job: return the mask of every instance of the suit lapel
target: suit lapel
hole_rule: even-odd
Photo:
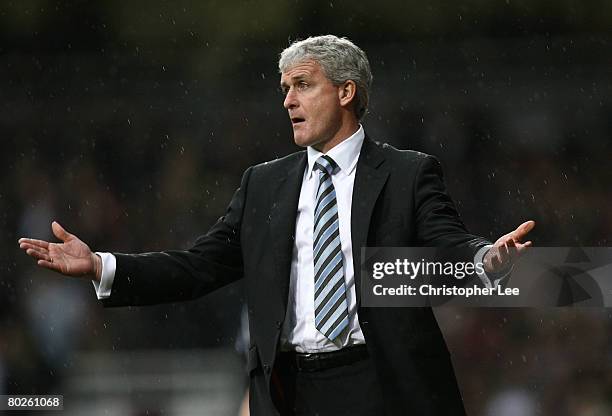
[[[377,144],[366,137],[363,144],[357,164],[352,198],[351,219],[351,234],[357,306],[361,303],[361,248],[367,245],[368,232],[371,218],[375,204],[389,174],[388,170],[383,163],[384,157]]]
[[[288,294],[291,262],[295,236],[295,228],[299,198],[307,159],[306,151],[303,151],[297,163],[293,164],[279,179],[272,194],[272,208],[270,214],[271,234],[274,241],[274,255],[276,260],[275,287],[279,287],[282,300],[282,312],[286,310]]]

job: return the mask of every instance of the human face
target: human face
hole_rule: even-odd
[[[285,95],[283,106],[287,109],[291,121],[294,135],[294,140],[297,145],[303,147],[312,146],[324,152],[333,146],[341,133],[343,121],[341,100],[339,94],[339,87],[334,85],[325,75],[319,64],[313,61],[306,61],[297,64],[281,74],[281,89]]]

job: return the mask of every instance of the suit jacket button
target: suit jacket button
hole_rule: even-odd
[[[267,364],[265,364],[264,367],[264,371],[269,374],[271,370],[270,366]]]
[[[276,321],[276,325],[277,329],[281,329],[282,325],[282,322],[280,321]]]

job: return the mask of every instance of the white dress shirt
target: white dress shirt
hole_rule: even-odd
[[[311,147],[307,148],[308,163],[305,170],[300,193],[297,212],[295,236],[291,266],[288,305],[281,335],[281,350],[295,350],[299,352],[324,352],[337,350],[345,346],[366,343],[357,316],[357,311],[351,233],[351,208],[356,166],[365,135],[361,125],[356,132],[326,153],[339,166],[339,170],[331,176],[335,190],[338,208],[339,226],[349,317],[349,326],[332,342],[315,328],[313,243],[314,214],[319,173],[313,170],[314,163],[323,154]]]

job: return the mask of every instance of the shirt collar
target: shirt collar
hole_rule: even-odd
[[[325,153],[333,159],[345,175],[350,175],[356,166],[361,147],[365,138],[365,134],[362,126],[359,124],[359,129],[352,135]],[[307,178],[311,177],[313,168],[316,161],[323,153],[310,146],[307,149],[308,163]]]

